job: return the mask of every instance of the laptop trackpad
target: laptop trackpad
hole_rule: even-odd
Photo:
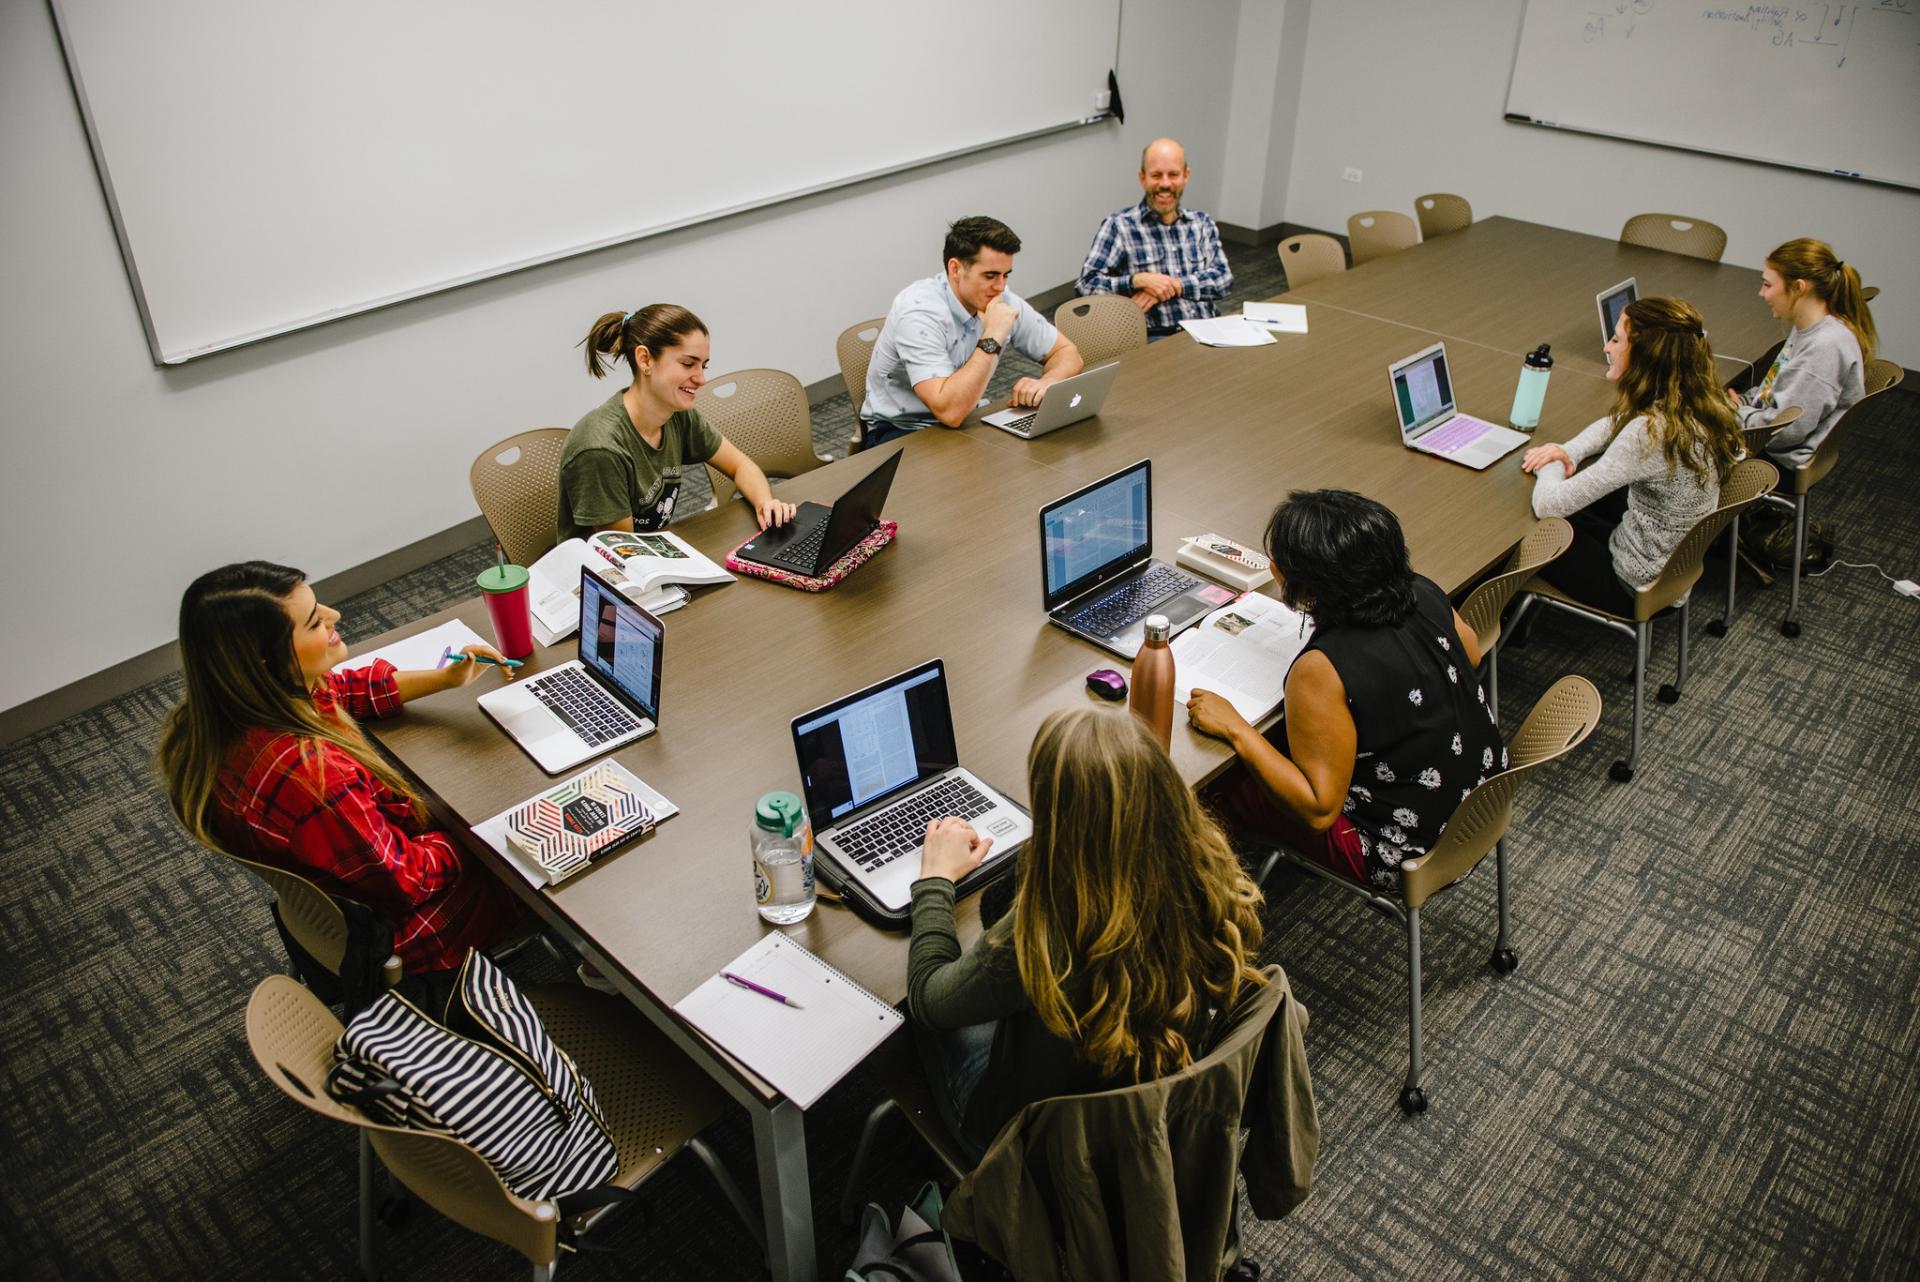
[[[556,716],[544,707],[536,704],[532,707],[513,710],[503,719],[504,726],[511,735],[523,743],[530,743],[553,736],[563,730],[563,725]]]

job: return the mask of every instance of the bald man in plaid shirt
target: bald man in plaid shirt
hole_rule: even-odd
[[[1126,295],[1146,313],[1150,334],[1174,333],[1182,320],[1214,317],[1216,300],[1230,294],[1234,282],[1215,221],[1202,212],[1183,209],[1180,202],[1190,175],[1183,149],[1176,140],[1161,138],[1144,149],[1139,177],[1144,197],[1139,203],[1108,216],[1097,234],[1077,281],[1079,294],[1109,293]]]

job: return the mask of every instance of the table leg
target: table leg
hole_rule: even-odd
[[[814,1282],[817,1270],[803,1112],[790,1101],[782,1100],[772,1108],[749,1107],[753,1122],[761,1196],[764,1209],[768,1261],[774,1282]]]

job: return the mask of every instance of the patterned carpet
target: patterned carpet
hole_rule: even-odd
[[[1907,862],[1920,856],[1919,608],[1870,571],[1840,568],[1806,586],[1803,637],[1778,635],[1785,591],[1744,583],[1742,616],[1724,641],[1696,632],[1693,681],[1677,707],[1649,703],[1648,738],[1632,785],[1609,783],[1605,763],[1624,753],[1630,655],[1623,640],[1556,615],[1539,619],[1528,647],[1502,655],[1502,697],[1511,719],[1562,672],[1589,674],[1610,706],[1592,742],[1521,791],[1513,829],[1516,973],[1492,972],[1493,877],[1480,875],[1439,899],[1426,916],[1427,1114],[1409,1121],[1393,1106],[1404,1067],[1404,949],[1399,929],[1330,888],[1291,880],[1273,888],[1265,959],[1284,964],[1313,1017],[1309,1040],[1324,1137],[1314,1196],[1287,1220],[1247,1228],[1249,1254],[1283,1279],[1872,1278],[1919,1276],[1920,971]],[[0,1010],[3,1270],[11,1278],[350,1277],[356,1258],[352,1137],[296,1108],[261,1080],[242,1039],[242,1004],[255,981],[286,966],[258,884],[192,846],[171,821],[148,767],[160,719],[179,691],[168,678],[0,751],[0,960],[14,993]],[[1920,395],[1884,396],[1817,499],[1848,561],[1877,561],[1900,579],[1920,573]],[[567,1278],[751,1279],[759,1262],[697,1164],[681,1158],[648,1185],[643,1206],[603,1234],[620,1254],[567,1260]],[[856,1073],[807,1114],[823,1278],[838,1277],[853,1246],[832,1212],[873,1084]],[[418,1209],[384,1247],[389,1278],[523,1277],[521,1258]],[[351,639],[367,637],[460,600],[488,555],[479,545],[344,603]],[[896,1207],[937,1168],[900,1127],[889,1132],[865,1193]],[[731,1115],[710,1137],[747,1187],[754,1187],[745,1116]],[[1238,249],[1243,296],[1277,291],[1270,254]],[[843,396],[815,410],[822,445],[847,439]],[[525,953],[510,966],[523,979],[556,979],[552,963]],[[1671,670],[1672,625],[1657,636],[1656,669]],[[1710,564],[1703,602],[1725,586],[1719,562]]]

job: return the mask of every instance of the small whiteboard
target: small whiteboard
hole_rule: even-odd
[[[1747,4],[1697,0],[1527,0],[1507,102],[1509,119],[1719,154],[1911,188],[1920,188],[1920,0],[1884,0],[1855,4]]]
[[[402,0],[166,0],[53,0],[61,39],[156,359],[165,364],[522,268],[1097,117],[1116,52],[1120,0],[972,0],[961,6],[877,0]],[[859,231],[850,223],[846,252],[856,252]]]

